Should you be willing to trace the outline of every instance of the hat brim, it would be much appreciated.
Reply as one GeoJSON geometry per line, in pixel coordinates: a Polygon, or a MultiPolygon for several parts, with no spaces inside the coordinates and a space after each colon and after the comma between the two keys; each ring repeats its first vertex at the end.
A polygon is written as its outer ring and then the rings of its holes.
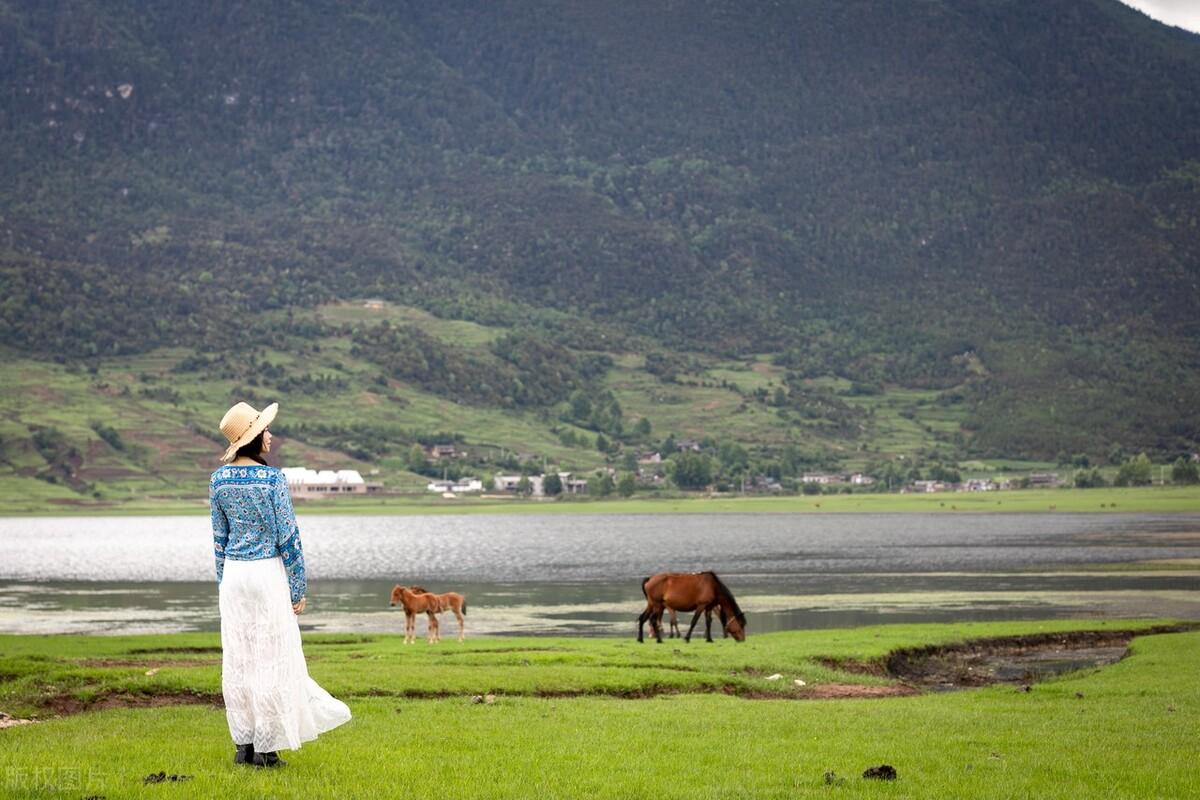
{"type": "Polygon", "coordinates": [[[269,426],[276,416],[279,407],[279,403],[272,403],[265,408],[242,436],[230,444],[220,460],[224,463],[228,463],[234,459],[237,450],[254,440],[263,430],[269,426]]]}

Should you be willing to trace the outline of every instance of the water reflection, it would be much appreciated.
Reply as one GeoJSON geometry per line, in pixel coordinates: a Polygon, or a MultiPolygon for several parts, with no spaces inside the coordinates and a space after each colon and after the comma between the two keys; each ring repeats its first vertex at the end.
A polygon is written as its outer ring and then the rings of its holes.
{"type": "MultiPolygon", "coordinates": [[[[393,582],[419,582],[432,589],[464,591],[468,596],[467,634],[510,633],[630,634],[642,602],[639,579],[659,569],[718,569],[750,616],[752,631],[843,626],[892,621],[976,620],[1094,616],[1200,616],[1200,569],[1095,572],[1088,565],[1200,557],[1200,515],[1031,515],[951,516],[913,515],[663,515],[520,517],[308,517],[301,520],[310,575],[310,611],[301,618],[305,630],[400,632],[403,614],[387,606],[393,582]]],[[[216,629],[219,624],[206,518],[0,519],[0,632],[125,633],[216,629]]]]}

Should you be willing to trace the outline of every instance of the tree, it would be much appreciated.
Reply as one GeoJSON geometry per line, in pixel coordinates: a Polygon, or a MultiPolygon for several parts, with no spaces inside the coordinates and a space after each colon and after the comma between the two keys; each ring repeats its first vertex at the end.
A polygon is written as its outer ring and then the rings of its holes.
{"type": "Polygon", "coordinates": [[[611,475],[607,472],[602,472],[594,479],[589,481],[588,488],[589,494],[598,497],[607,497],[613,493],[615,486],[611,475]]]}
{"type": "Polygon", "coordinates": [[[1172,483],[1179,484],[1190,485],[1200,483],[1200,465],[1187,459],[1181,457],[1172,465],[1171,477],[1172,483]]]}
{"type": "Polygon", "coordinates": [[[668,472],[675,485],[683,489],[703,489],[712,483],[714,470],[712,460],[707,454],[684,451],[672,455],[668,462],[668,472]]]}
{"type": "Polygon", "coordinates": [[[602,453],[607,454],[610,448],[610,442],[602,433],[597,435],[595,446],[598,451],[602,453]]]}
{"type": "Polygon", "coordinates": [[[801,490],[804,495],[819,495],[822,491],[821,487],[818,483],[812,482],[804,482],[801,490]]]}
{"type": "Polygon", "coordinates": [[[645,440],[651,435],[652,429],[651,422],[645,417],[641,417],[635,425],[634,430],[635,435],[641,439],[645,440]]]}
{"type": "Polygon", "coordinates": [[[1150,485],[1152,478],[1152,465],[1147,455],[1144,452],[1123,462],[1114,481],[1114,486],[1131,486],[1150,485]]]}
{"type": "Polygon", "coordinates": [[[557,473],[551,472],[545,476],[543,483],[543,491],[546,496],[556,497],[562,493],[563,489],[562,481],[557,473]]]}
{"type": "Polygon", "coordinates": [[[532,483],[527,475],[522,475],[516,486],[516,491],[518,495],[529,497],[532,491],[532,483]]]}
{"type": "Polygon", "coordinates": [[[620,496],[626,498],[631,497],[634,493],[636,489],[636,481],[632,473],[626,472],[621,477],[617,484],[617,491],[620,496]]]}
{"type": "Polygon", "coordinates": [[[1074,484],[1076,488],[1101,488],[1108,485],[1098,469],[1092,468],[1091,470],[1083,469],[1078,470],[1074,476],[1074,484]]]}
{"type": "Polygon", "coordinates": [[[414,444],[410,449],[406,459],[408,469],[419,474],[425,473],[428,468],[424,449],[418,444],[414,444]]]}

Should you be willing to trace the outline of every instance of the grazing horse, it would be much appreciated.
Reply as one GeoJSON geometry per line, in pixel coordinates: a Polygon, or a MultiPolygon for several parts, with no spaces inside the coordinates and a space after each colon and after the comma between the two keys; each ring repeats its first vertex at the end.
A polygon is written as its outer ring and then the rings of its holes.
{"type": "Polygon", "coordinates": [[[405,645],[416,641],[416,615],[423,612],[428,616],[427,642],[431,644],[440,640],[440,631],[436,614],[441,608],[441,603],[437,596],[420,590],[421,587],[407,587],[396,585],[391,594],[391,607],[399,603],[403,606],[406,615],[405,634],[405,645]]]}
{"type": "Polygon", "coordinates": [[[642,643],[644,623],[649,622],[657,642],[662,643],[661,619],[665,609],[695,612],[685,641],[689,641],[702,613],[706,620],[706,641],[711,642],[711,613],[717,609],[724,631],[738,642],[744,641],[746,620],[733,595],[713,571],[700,573],[659,573],[644,580],[642,586],[647,605],[638,619],[638,641],[642,643]]]}

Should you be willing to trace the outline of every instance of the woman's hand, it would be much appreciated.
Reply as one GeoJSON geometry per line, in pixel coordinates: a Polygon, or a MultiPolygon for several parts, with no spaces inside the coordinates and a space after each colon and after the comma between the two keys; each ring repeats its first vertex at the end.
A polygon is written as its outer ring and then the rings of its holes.
{"type": "Polygon", "coordinates": [[[296,615],[302,614],[305,608],[306,604],[306,596],[300,599],[297,603],[293,604],[293,610],[296,615]]]}

